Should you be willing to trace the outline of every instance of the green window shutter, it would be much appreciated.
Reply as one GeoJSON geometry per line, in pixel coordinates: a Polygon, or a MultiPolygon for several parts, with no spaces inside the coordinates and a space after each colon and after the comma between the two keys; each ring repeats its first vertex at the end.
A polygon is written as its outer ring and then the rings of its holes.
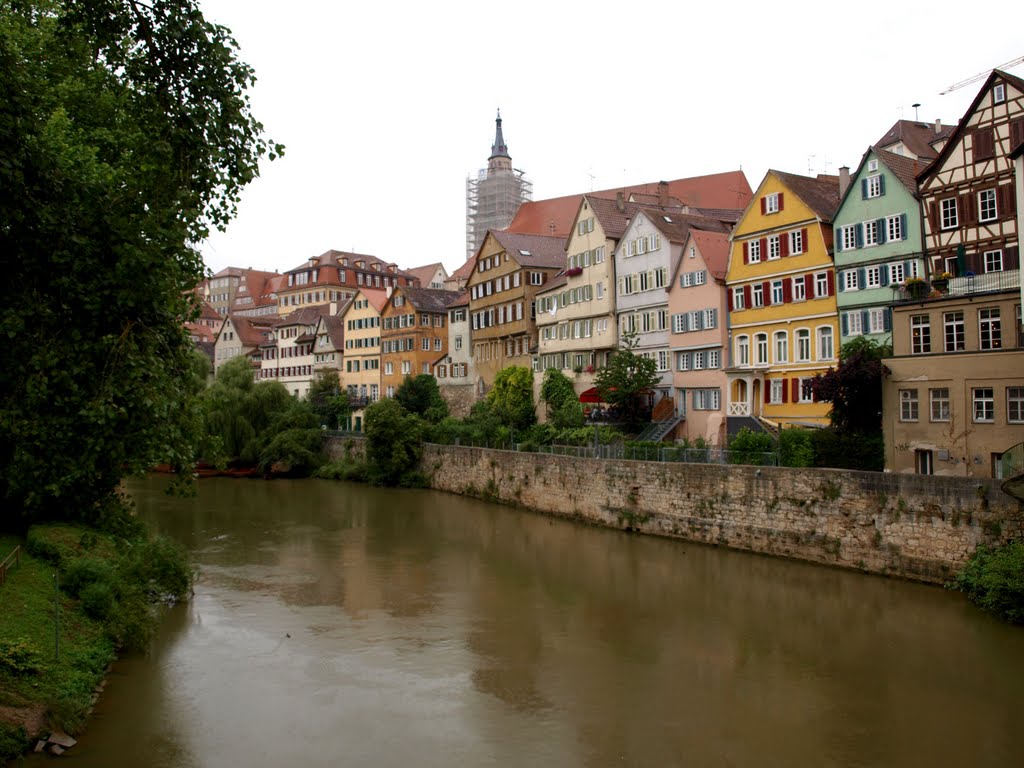
{"type": "Polygon", "coordinates": [[[868,182],[866,178],[862,178],[861,181],[861,189],[862,199],[867,199],[868,195],[868,182]]]}
{"type": "Polygon", "coordinates": [[[879,187],[880,195],[885,195],[885,175],[880,173],[879,178],[879,187]]]}
{"type": "Polygon", "coordinates": [[[902,237],[901,239],[906,240],[908,236],[907,227],[907,214],[905,213],[900,215],[900,220],[901,224],[900,229],[902,237]]]}
{"type": "Polygon", "coordinates": [[[887,224],[885,218],[878,219],[876,224],[878,233],[878,240],[879,244],[884,244],[887,240],[887,224]]]}

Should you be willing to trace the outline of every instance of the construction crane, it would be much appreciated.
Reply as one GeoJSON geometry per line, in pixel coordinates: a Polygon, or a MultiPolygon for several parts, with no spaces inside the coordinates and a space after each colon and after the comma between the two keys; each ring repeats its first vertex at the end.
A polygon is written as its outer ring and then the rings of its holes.
{"type": "MultiPolygon", "coordinates": [[[[943,91],[938,95],[945,95],[960,88],[971,84],[988,77],[992,70],[986,70],[969,78],[953,84],[943,91]]],[[[997,66],[994,68],[1004,70],[1018,65],[1024,62],[1024,55],[997,66]]]]}

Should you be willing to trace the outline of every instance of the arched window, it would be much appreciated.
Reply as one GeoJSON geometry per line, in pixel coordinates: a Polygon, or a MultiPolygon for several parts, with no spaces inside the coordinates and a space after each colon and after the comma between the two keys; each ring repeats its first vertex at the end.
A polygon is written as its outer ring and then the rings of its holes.
{"type": "Polygon", "coordinates": [[[788,362],[788,333],[785,331],[778,331],[774,333],[775,351],[775,363],[784,363],[788,362]]]}
{"type": "Polygon", "coordinates": [[[810,333],[809,329],[802,328],[795,331],[796,343],[796,362],[803,362],[810,361],[811,357],[811,352],[810,333]]]}
{"type": "Polygon", "coordinates": [[[829,326],[823,326],[818,328],[818,360],[831,360],[834,356],[833,329],[829,326]]]}
{"type": "Polygon", "coordinates": [[[750,365],[750,354],[749,337],[745,335],[737,336],[736,345],[736,362],[737,366],[746,367],[750,365]]]}
{"type": "Polygon", "coordinates": [[[759,333],[755,335],[755,352],[756,364],[761,365],[767,365],[769,361],[768,356],[768,335],[765,333],[759,333]]]}

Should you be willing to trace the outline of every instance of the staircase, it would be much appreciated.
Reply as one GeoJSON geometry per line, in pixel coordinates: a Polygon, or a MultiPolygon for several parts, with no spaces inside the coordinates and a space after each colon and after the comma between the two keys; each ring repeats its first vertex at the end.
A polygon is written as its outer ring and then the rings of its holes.
{"type": "Polygon", "coordinates": [[[1002,453],[1000,460],[1001,475],[1003,479],[1001,486],[1003,492],[1019,500],[1024,502],[1024,441],[1002,453]]]}
{"type": "Polygon", "coordinates": [[[652,442],[661,442],[666,436],[672,432],[679,423],[683,421],[685,417],[672,414],[673,415],[658,421],[652,421],[648,427],[635,438],[637,441],[652,442]]]}

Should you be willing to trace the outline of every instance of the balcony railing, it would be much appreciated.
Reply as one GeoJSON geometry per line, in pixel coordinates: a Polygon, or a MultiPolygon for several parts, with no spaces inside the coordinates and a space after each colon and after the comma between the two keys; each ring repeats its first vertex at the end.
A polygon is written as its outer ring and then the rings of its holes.
{"type": "Polygon", "coordinates": [[[728,416],[750,416],[750,405],[747,403],[740,403],[734,402],[728,404],[728,416]]]}
{"type": "Polygon", "coordinates": [[[1021,273],[1019,269],[979,274],[969,274],[945,279],[934,277],[893,286],[893,302],[917,302],[927,300],[1019,289],[1021,285],[1021,273]]]}

